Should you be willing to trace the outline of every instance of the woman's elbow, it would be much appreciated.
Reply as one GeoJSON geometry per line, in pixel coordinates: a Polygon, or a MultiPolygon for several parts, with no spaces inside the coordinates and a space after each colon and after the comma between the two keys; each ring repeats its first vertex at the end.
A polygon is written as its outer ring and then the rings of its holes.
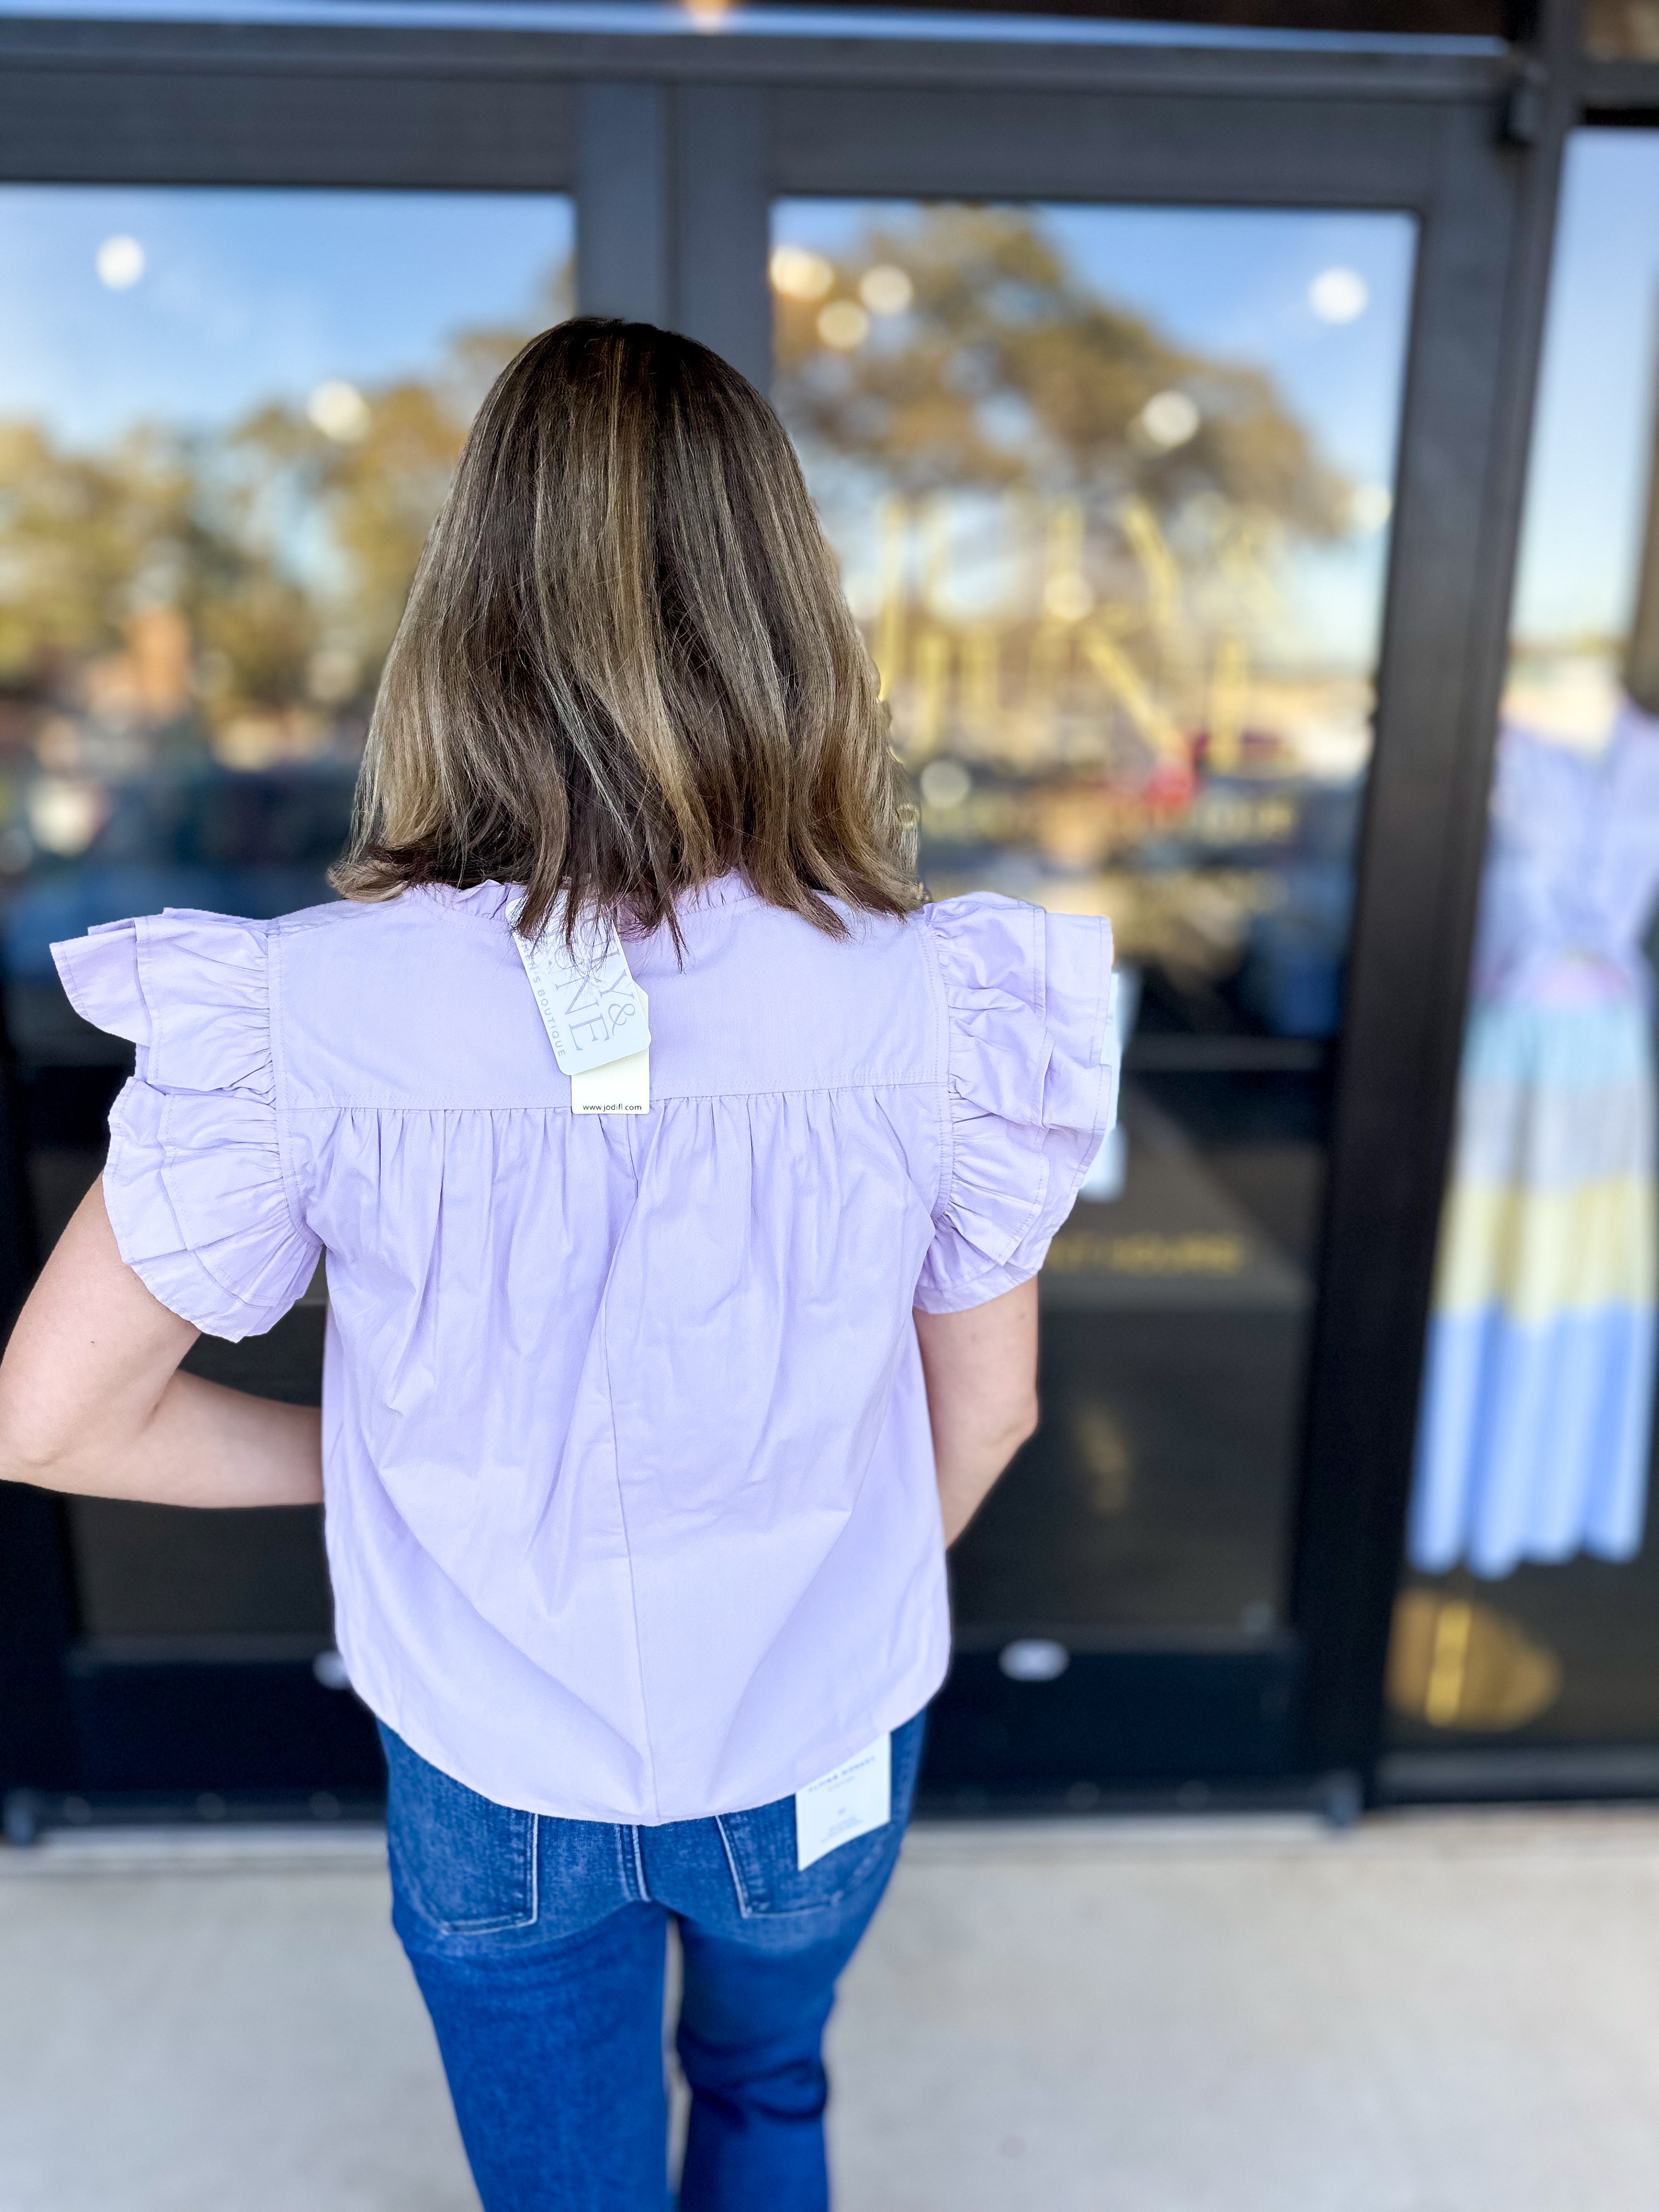
{"type": "Polygon", "coordinates": [[[1039,1401],[1034,1389],[1008,1405],[999,1429],[999,1441],[1009,1458],[1036,1432],[1041,1417],[1039,1401]]]}
{"type": "Polygon", "coordinates": [[[47,1443],[15,1437],[0,1428],[0,1480],[63,1492],[78,1487],[72,1460],[63,1451],[47,1443]]]}
{"type": "Polygon", "coordinates": [[[3,1369],[0,1369],[0,1480],[60,1491],[78,1489],[83,1482],[84,1438],[76,1433],[76,1425],[67,1415],[67,1408],[51,1393],[29,1386],[3,1369]]]}

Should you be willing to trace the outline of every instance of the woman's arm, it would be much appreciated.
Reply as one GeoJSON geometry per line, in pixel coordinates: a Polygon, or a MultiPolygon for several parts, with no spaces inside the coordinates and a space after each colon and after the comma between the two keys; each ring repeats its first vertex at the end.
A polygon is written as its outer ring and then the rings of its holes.
{"type": "Polygon", "coordinates": [[[315,1503],[322,1498],[319,1411],[265,1401],[175,1370],[199,1332],[160,1303],[120,1258],[99,1183],[77,1208],[23,1309],[0,1364],[0,1478],[76,1493],[197,1506],[243,1506],[315,1503]]]}
{"type": "Polygon", "coordinates": [[[1006,1466],[1036,1427],[1037,1289],[1035,1279],[986,1304],[954,1314],[935,1315],[917,1311],[915,1317],[927,1388],[945,1541],[949,1545],[963,1532],[1006,1466]]]}

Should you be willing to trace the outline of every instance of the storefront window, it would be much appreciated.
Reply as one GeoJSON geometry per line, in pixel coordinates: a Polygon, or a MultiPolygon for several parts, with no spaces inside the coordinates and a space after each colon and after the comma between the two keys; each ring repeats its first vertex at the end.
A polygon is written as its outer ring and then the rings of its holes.
{"type": "MultiPolygon", "coordinates": [[[[175,904],[264,918],[328,896],[324,872],[339,851],[380,664],[471,413],[495,371],[522,337],[568,309],[570,206],[540,196],[0,186],[0,279],[8,307],[0,388],[0,939],[4,1012],[23,1105],[40,1246],[47,1249],[101,1164],[104,1111],[126,1067],[121,1045],[78,1020],[58,987],[48,945],[100,922],[175,904]]],[[[295,1635],[327,1641],[328,1596],[313,1516],[195,1515],[80,1500],[73,1507],[82,1626],[94,1638],[295,1635]]],[[[320,1283],[270,1337],[235,1346],[204,1342],[191,1359],[205,1371],[277,1395],[316,1396],[325,1295],[320,1283]]]]}
{"type": "Polygon", "coordinates": [[[969,1636],[1045,1623],[1068,1635],[1193,1627],[1263,1634],[1279,1620],[1320,1229],[1331,1080],[1367,763],[1413,247],[1410,221],[1392,215],[799,200],[779,203],[772,223],[776,386],[877,662],[920,803],[924,872],[934,896],[984,888],[1113,920],[1127,1054],[1121,1129],[1103,1151],[1045,1270],[1045,1425],[957,1555],[958,1620],[969,1636]]]}
{"type": "Polygon", "coordinates": [[[1500,738],[1454,1154],[1428,1350],[1405,1589],[1399,1601],[1389,1683],[1395,1743],[1405,1747],[1480,1737],[1569,1745],[1659,1734],[1659,1551],[1650,1528],[1659,1243],[1655,1200],[1654,958],[1659,921],[1659,131],[1581,131],[1569,149],[1500,738]]]}

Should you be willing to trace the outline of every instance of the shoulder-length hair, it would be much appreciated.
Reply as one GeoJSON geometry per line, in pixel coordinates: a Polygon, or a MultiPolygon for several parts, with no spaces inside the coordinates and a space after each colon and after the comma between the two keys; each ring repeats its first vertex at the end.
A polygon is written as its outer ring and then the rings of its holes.
{"type": "Polygon", "coordinates": [[[675,901],[718,876],[738,871],[764,899],[836,934],[846,927],[830,898],[866,911],[900,915],[915,905],[913,810],[887,735],[887,712],[788,438],[770,405],[743,376],[701,343],[642,324],[579,317],[528,343],[497,379],[472,426],[448,497],[429,534],[381,680],[359,785],[352,842],[331,880],[349,898],[378,900],[422,882],[465,885],[492,878],[525,886],[520,931],[536,935],[562,899],[568,934],[594,915],[675,932],[675,901]]]}

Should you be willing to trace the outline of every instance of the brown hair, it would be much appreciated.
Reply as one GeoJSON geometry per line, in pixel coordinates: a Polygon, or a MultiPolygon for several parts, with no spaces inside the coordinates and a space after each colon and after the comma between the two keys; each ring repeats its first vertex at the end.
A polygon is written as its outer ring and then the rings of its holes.
{"type": "Polygon", "coordinates": [[[526,887],[520,930],[535,935],[562,896],[568,933],[592,914],[673,929],[675,900],[723,872],[741,872],[763,898],[837,934],[845,926],[828,900],[893,915],[915,905],[913,817],[872,665],[854,622],[789,440],[769,403],[740,374],[701,343],[642,324],[579,317],[532,338],[497,379],[471,429],[451,491],[429,534],[382,677],[359,785],[353,841],[331,879],[348,898],[380,899],[424,881],[464,885],[493,878],[526,887]]]}

